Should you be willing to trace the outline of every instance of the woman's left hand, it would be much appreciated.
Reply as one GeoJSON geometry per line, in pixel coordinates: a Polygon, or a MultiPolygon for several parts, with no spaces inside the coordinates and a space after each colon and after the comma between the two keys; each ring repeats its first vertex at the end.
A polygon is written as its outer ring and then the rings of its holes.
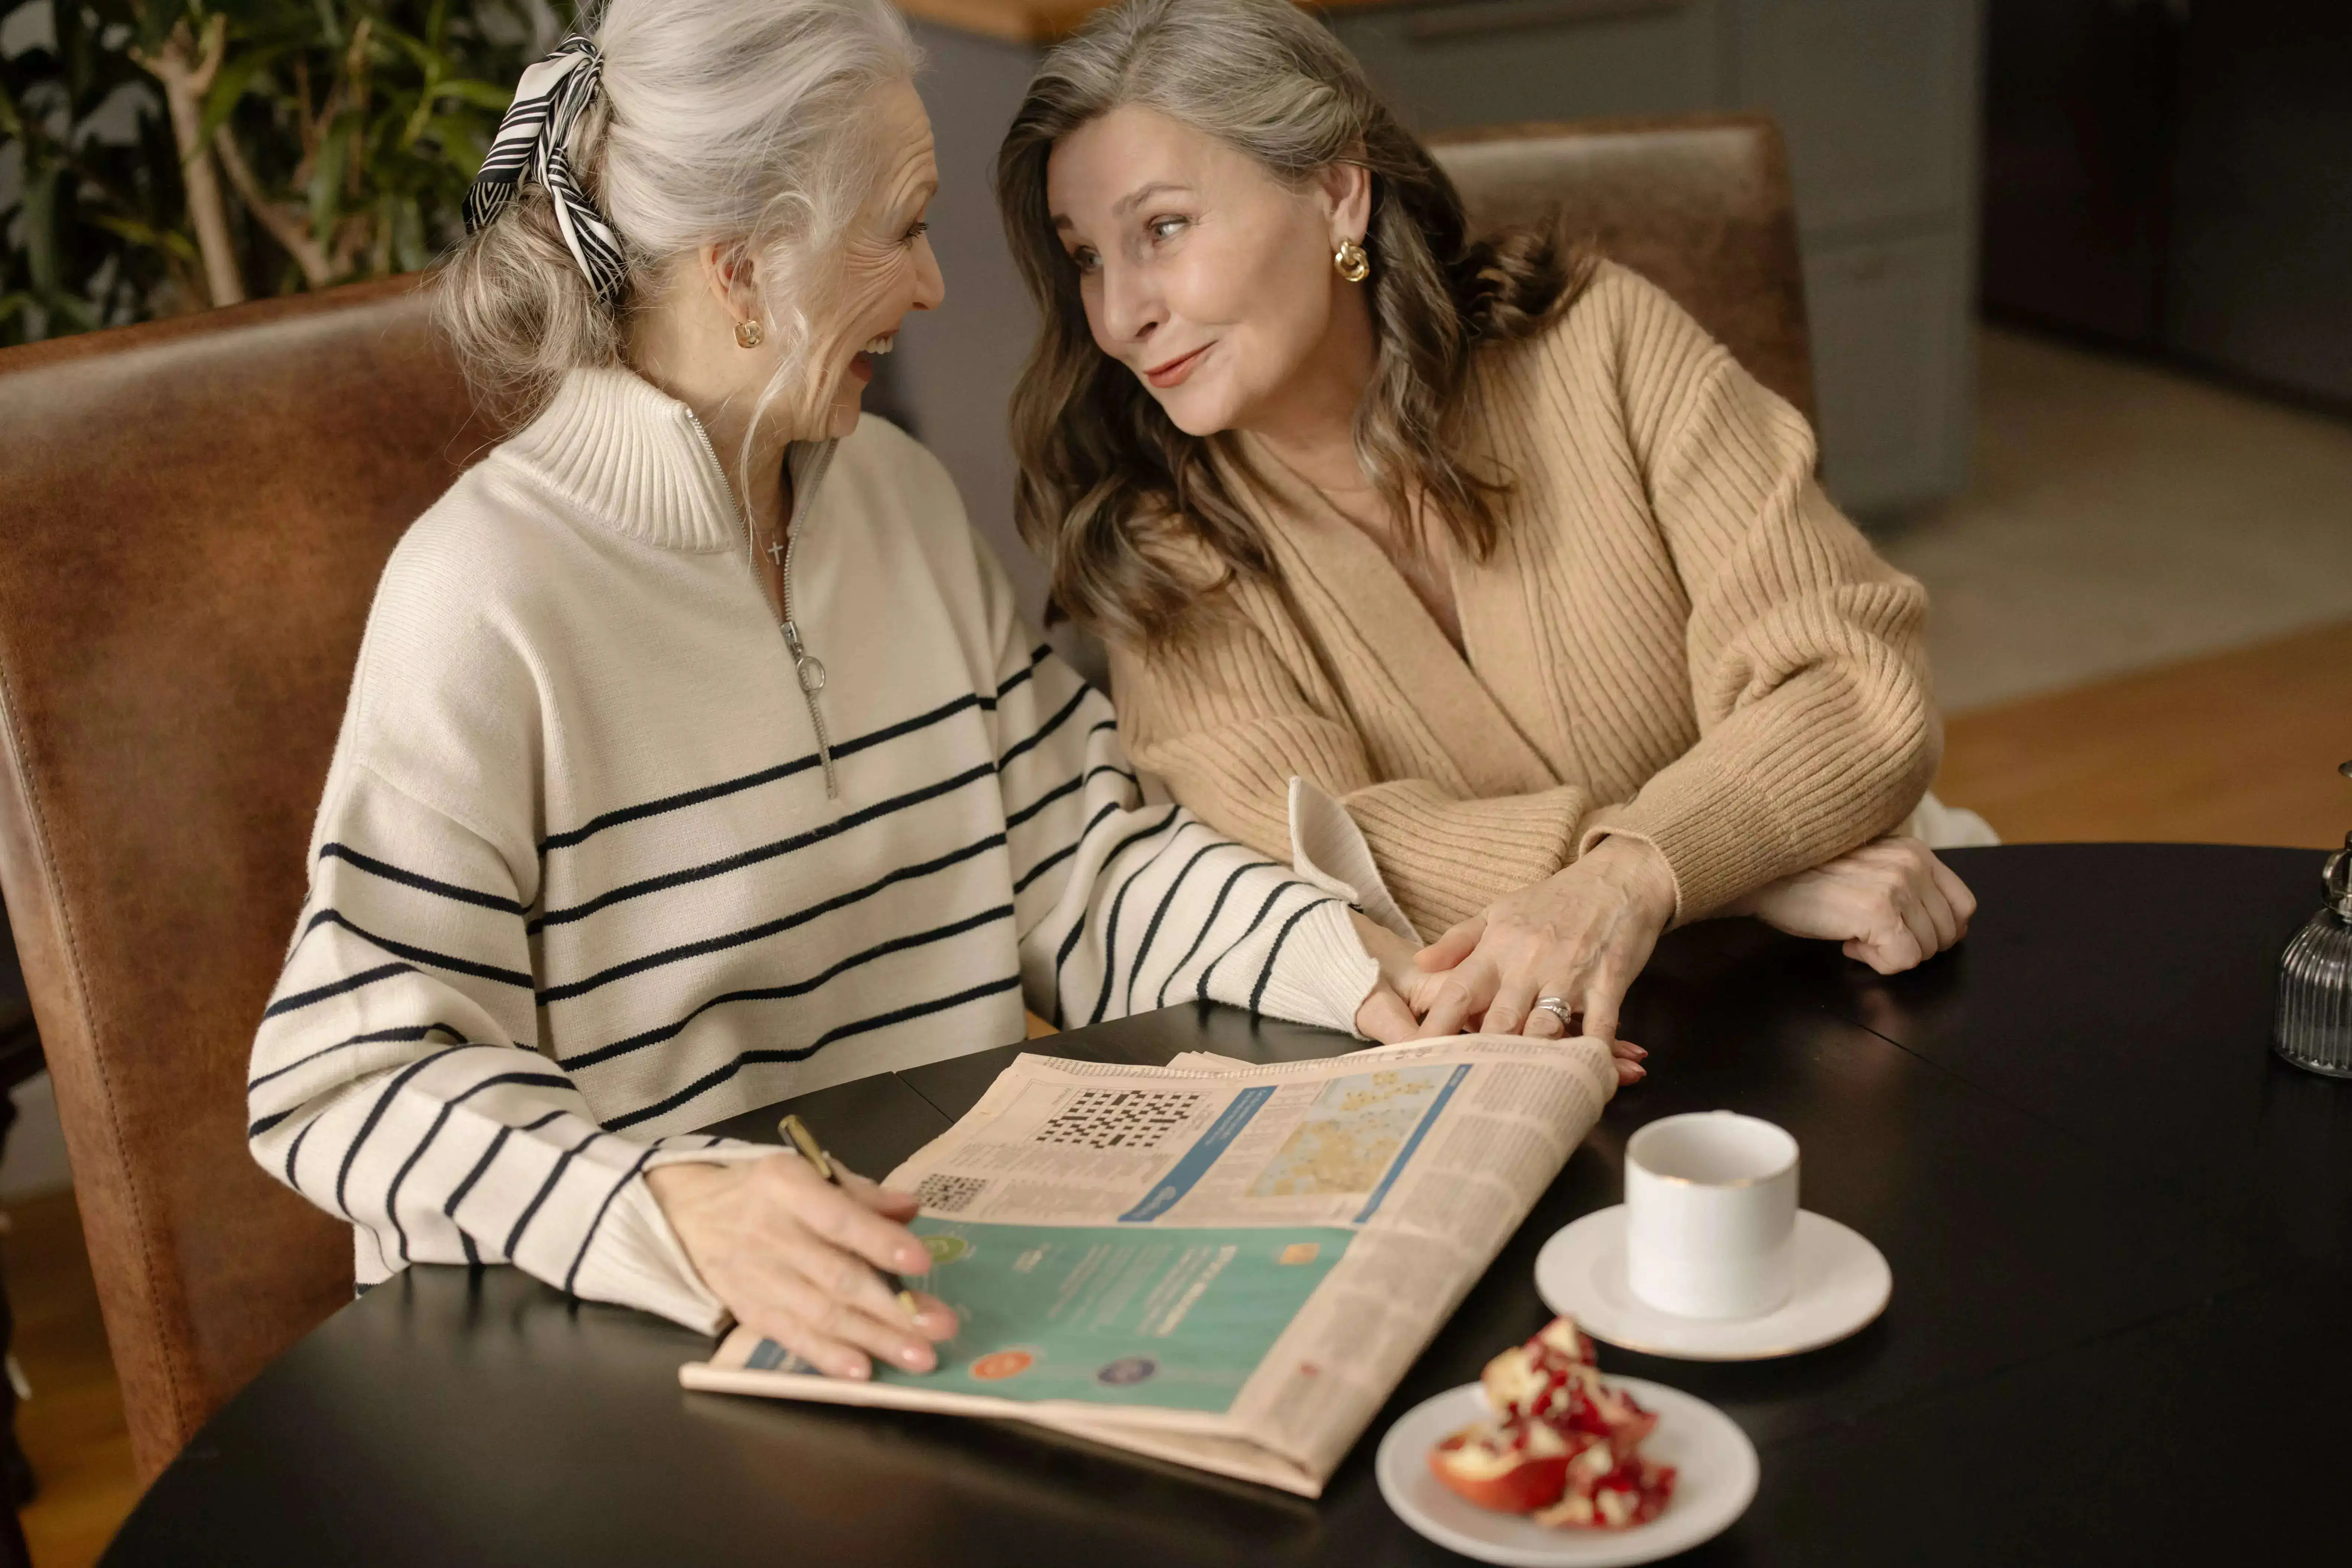
{"type": "Polygon", "coordinates": [[[1904,836],[1887,836],[1822,865],[1772,883],[1733,906],[1728,912],[1753,914],[1776,929],[1795,936],[1840,942],[1846,955],[1886,974],[1903,972],[1955,945],[1965,935],[1977,906],[1973,893],[1922,841],[1904,836]]]}
{"type": "Polygon", "coordinates": [[[1423,1023],[1427,1035],[1452,1034],[1470,1026],[1486,1032],[1554,1037],[1570,1032],[1566,1024],[1538,1000],[1560,997],[1584,1034],[1614,1042],[1623,997],[1674,915],[1676,882],[1661,852],[1643,840],[1612,836],[1554,876],[1497,901],[1482,914],[1454,927],[1418,955],[1424,971],[1450,971],[1441,978],[1423,1023]]]}

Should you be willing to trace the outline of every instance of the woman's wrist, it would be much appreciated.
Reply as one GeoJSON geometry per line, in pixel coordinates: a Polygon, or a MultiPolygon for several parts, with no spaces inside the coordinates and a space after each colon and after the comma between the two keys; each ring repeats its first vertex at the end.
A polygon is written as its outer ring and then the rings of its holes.
{"type": "Polygon", "coordinates": [[[1575,868],[1601,878],[1622,890],[1641,911],[1662,931],[1672,921],[1678,904],[1678,880],[1662,851],[1647,840],[1622,835],[1611,835],[1597,843],[1575,862],[1575,868]]]}

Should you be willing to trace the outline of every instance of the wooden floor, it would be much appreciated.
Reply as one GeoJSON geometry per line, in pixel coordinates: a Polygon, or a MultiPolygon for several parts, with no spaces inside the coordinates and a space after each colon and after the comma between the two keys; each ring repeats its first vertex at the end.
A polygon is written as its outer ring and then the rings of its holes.
{"type": "Polygon", "coordinates": [[[1948,804],[1977,809],[2008,842],[2102,840],[2214,842],[2314,847],[2341,846],[2352,826],[2352,784],[2336,772],[2352,754],[2352,621],[2266,644],[1963,715],[1948,722],[1946,756],[1935,790],[1948,804]]]}
{"type": "Polygon", "coordinates": [[[0,1240],[9,1299],[17,1318],[15,1353],[34,1394],[18,1410],[18,1435],[40,1482],[40,1492],[21,1516],[36,1568],[80,1568],[94,1563],[138,1495],[124,1423],[72,1194],[66,1193],[11,1201],[6,1209],[10,1229],[0,1240]]]}
{"type": "MultiPolygon", "coordinates": [[[[1948,802],[1982,811],[2009,842],[2070,839],[2211,841],[2319,847],[2339,844],[2352,825],[2352,787],[2334,769],[2352,754],[2352,622],[2259,647],[1962,716],[1951,721],[1937,791],[1948,802]]],[[[12,1233],[0,1239],[18,1321],[17,1356],[36,1392],[19,1414],[19,1432],[43,1486],[23,1519],[38,1568],[80,1568],[93,1562],[136,1496],[122,1420],[71,1198],[66,1194],[11,1204],[12,1233]]]]}

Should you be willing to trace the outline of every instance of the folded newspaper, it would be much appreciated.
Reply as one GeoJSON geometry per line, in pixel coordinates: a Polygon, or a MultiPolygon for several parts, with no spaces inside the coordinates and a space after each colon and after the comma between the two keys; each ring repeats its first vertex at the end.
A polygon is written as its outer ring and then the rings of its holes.
{"type": "Polygon", "coordinates": [[[1597,1119],[1616,1081],[1601,1043],[1468,1036],[1272,1067],[1192,1052],[1157,1068],[1020,1056],[970,1113],[888,1177],[923,1204],[913,1225],[934,1260],[921,1284],[958,1311],[961,1329],[929,1374],[877,1365],[871,1381],[826,1377],[750,1330],[735,1329],[710,1359],[680,1369],[688,1388],[1024,1420],[1175,1462],[1314,1496],[1597,1119]]]}

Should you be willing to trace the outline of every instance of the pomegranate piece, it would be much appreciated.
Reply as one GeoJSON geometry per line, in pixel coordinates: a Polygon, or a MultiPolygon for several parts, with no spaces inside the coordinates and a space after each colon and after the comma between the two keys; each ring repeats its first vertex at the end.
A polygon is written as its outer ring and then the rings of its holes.
{"type": "Polygon", "coordinates": [[[1616,1530],[1629,1528],[1653,1521],[1671,1500],[1676,1478],[1676,1469],[1633,1453],[1620,1453],[1602,1444],[1593,1447],[1570,1464],[1566,1488],[1559,1502],[1536,1513],[1534,1521],[1554,1528],[1616,1530]]]}
{"type": "Polygon", "coordinates": [[[1442,1440],[1430,1454],[1431,1469],[1441,1482],[1475,1506],[1499,1512],[1527,1513],[1556,1504],[1564,1495],[1570,1461],[1588,1444],[1540,1423],[1488,1423],[1465,1428],[1442,1440]]]}
{"type": "Polygon", "coordinates": [[[1676,1471],[1638,1454],[1658,1421],[1627,1393],[1602,1383],[1591,1342],[1565,1316],[1555,1319],[1528,1341],[1493,1357],[1482,1373],[1482,1390],[1496,1419],[1454,1433],[1435,1447],[1428,1461],[1437,1479],[1468,1501],[1496,1511],[1528,1514],[1549,1527],[1622,1530],[1654,1520],[1672,1498],[1676,1471]]]}

